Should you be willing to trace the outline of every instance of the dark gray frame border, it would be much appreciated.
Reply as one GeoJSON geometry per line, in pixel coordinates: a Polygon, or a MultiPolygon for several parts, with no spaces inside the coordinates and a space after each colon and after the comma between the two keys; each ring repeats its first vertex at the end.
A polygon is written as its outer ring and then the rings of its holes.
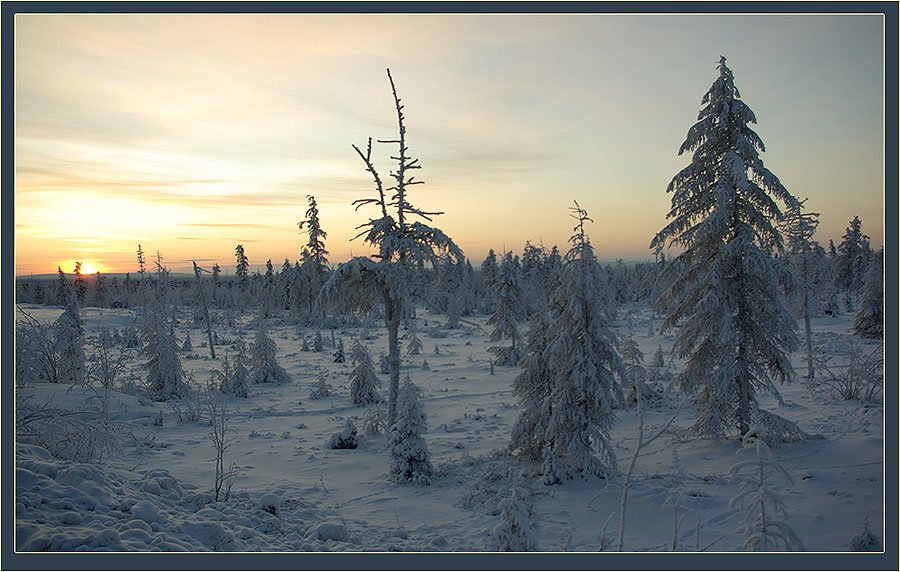
{"type": "Polygon", "coordinates": [[[302,2],[90,1],[56,2],[11,1],[2,3],[2,137],[2,188],[0,194],[2,217],[2,321],[7,342],[2,347],[2,463],[0,475],[10,477],[14,472],[14,348],[10,340],[14,339],[15,262],[14,197],[15,180],[14,161],[14,65],[15,59],[14,18],[17,13],[525,13],[870,13],[885,15],[885,313],[887,325],[885,337],[885,423],[886,443],[885,554],[826,553],[768,554],[723,553],[695,554],[681,553],[507,553],[208,553],[172,554],[74,553],[58,554],[18,553],[14,552],[15,492],[8,477],[0,493],[0,570],[698,570],[900,570],[898,554],[898,515],[897,330],[898,102],[898,2],[888,2],[708,2],[692,1],[660,2],[356,2],[302,2]]]}

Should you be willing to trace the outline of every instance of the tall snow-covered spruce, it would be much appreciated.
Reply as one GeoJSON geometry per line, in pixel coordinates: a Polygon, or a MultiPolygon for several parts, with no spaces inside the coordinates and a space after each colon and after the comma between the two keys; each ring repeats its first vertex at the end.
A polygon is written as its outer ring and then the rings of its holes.
{"type": "Polygon", "coordinates": [[[778,395],[774,381],[789,381],[793,373],[788,354],[797,347],[795,323],[782,304],[781,291],[787,274],[772,255],[783,250],[782,237],[775,224],[783,217],[778,202],[792,208],[798,202],[758,157],[765,145],[748,124],[757,122],[754,113],[740,98],[732,73],[721,56],[718,65],[719,75],[703,98],[698,120],[689,130],[678,154],[693,151],[691,163],[676,175],[667,187],[673,196],[668,218],[672,220],[652,240],[650,249],[664,244],[683,251],[665,269],[667,287],[658,301],[659,307],[669,309],[662,331],[678,327],[674,352],[687,361],[679,382],[686,391],[696,395],[699,417],[692,428],[701,435],[717,440],[734,428],[743,435],[759,415],[756,394],[761,389],[778,395]]]}
{"type": "Polygon", "coordinates": [[[422,273],[416,270],[429,264],[433,267],[451,258],[462,264],[464,256],[453,240],[439,229],[419,221],[412,221],[413,216],[429,222],[441,212],[429,212],[413,206],[409,197],[410,187],[424,183],[411,174],[421,168],[418,159],[409,156],[403,110],[391,73],[387,70],[397,117],[398,137],[377,142],[397,146],[396,154],[391,156],[397,166],[389,173],[395,184],[386,188],[374,162],[371,137],[364,152],[354,144],[354,149],[364,163],[367,171],[373,178],[376,197],[353,201],[356,208],[375,204],[379,210],[378,216],[359,226],[359,237],[378,251],[370,257],[356,257],[338,267],[323,288],[323,299],[345,311],[356,309],[370,310],[374,299],[379,299],[383,305],[385,323],[388,334],[388,367],[390,376],[388,394],[388,424],[392,425],[397,419],[397,404],[399,391],[400,357],[399,327],[404,316],[409,313],[412,298],[425,296],[424,286],[420,281],[422,273]]]}
{"type": "Polygon", "coordinates": [[[495,297],[496,303],[494,312],[488,320],[486,324],[495,326],[490,335],[490,341],[499,342],[508,338],[511,342],[511,346],[490,346],[489,351],[495,355],[496,359],[494,363],[501,366],[516,366],[521,356],[520,343],[520,336],[517,324],[527,318],[526,309],[526,299],[521,286],[518,269],[511,252],[507,252],[499,268],[499,274],[495,281],[496,286],[495,297]]]}
{"type": "Polygon", "coordinates": [[[615,420],[614,405],[623,403],[621,383],[625,376],[610,318],[609,295],[603,271],[596,259],[584,226],[590,219],[585,211],[576,204],[572,211],[577,224],[561,269],[560,284],[551,297],[545,337],[533,326],[529,333],[523,362],[525,369],[515,381],[513,390],[523,410],[513,428],[511,448],[536,461],[543,461],[542,473],[547,484],[554,484],[570,478],[609,475],[617,471],[617,461],[610,442],[610,431],[615,420]]]}
{"type": "Polygon", "coordinates": [[[318,206],[314,196],[308,195],[308,202],[309,206],[306,212],[306,218],[298,223],[298,227],[302,230],[306,228],[308,235],[308,240],[301,250],[300,257],[300,271],[299,280],[295,286],[298,290],[297,301],[299,305],[298,313],[304,315],[307,322],[311,322],[315,314],[315,302],[319,295],[321,288],[327,280],[329,271],[328,264],[328,253],[324,241],[327,236],[320,223],[318,206]]]}

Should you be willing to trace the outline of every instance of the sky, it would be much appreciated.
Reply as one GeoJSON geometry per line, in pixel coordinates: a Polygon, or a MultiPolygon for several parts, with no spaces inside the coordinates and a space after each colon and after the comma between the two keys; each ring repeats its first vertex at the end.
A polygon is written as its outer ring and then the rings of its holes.
{"type": "MultiPolygon", "coordinates": [[[[754,128],[765,143],[764,164],[821,219],[817,240],[838,242],[850,219],[857,214],[876,248],[883,244],[884,194],[884,35],[881,15],[176,15],[17,15],[15,20],[15,239],[17,275],[72,270],[75,259],[103,272],[135,272],[137,244],[153,257],[158,250],[171,271],[188,271],[192,260],[232,270],[235,244],[243,244],[253,267],[296,259],[307,236],[298,229],[310,194],[316,197],[332,263],[370,252],[354,229],[377,214],[375,206],[354,210],[352,200],[375,196],[371,179],[351,145],[396,136],[396,117],[385,68],[390,68],[403,102],[410,151],[423,165],[409,198],[418,208],[445,212],[433,222],[453,238],[476,265],[490,249],[521,252],[525,241],[564,248],[574,226],[568,211],[576,199],[595,221],[587,227],[599,259],[652,260],[649,241],[664,226],[671,199],[666,185],[691,159],[677,152],[725,55],[743,99],[759,119],[754,128]]],[[[393,147],[375,144],[375,163],[386,179],[393,147]]]]}

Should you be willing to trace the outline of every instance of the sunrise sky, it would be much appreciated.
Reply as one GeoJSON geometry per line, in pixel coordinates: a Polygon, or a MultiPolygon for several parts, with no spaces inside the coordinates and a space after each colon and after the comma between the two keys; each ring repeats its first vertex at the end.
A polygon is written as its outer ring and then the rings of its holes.
{"type": "MultiPolygon", "coordinates": [[[[742,96],[759,119],[755,128],[767,146],[763,160],[792,193],[821,215],[818,240],[838,239],[854,214],[877,248],[883,243],[884,31],[881,15],[766,16],[612,15],[366,15],[17,15],[15,19],[16,165],[15,224],[17,274],[48,273],[82,259],[103,272],[135,272],[138,242],[149,253],[160,251],[171,270],[189,270],[190,260],[232,268],[234,245],[243,243],[253,266],[296,258],[305,237],[296,226],[306,210],[306,195],[315,194],[333,263],[367,251],[353,230],[376,212],[351,207],[353,199],[372,196],[371,180],[350,145],[395,136],[395,117],[385,68],[390,66],[405,106],[410,151],[421,159],[423,186],[413,188],[411,199],[419,207],[447,212],[435,221],[479,265],[488,249],[521,251],[525,240],[563,247],[572,227],[568,208],[576,198],[596,222],[588,229],[601,259],[652,260],[648,242],[663,225],[671,201],[665,186],[690,159],[676,153],[725,54],[742,96]]],[[[389,148],[382,145],[375,160],[387,177],[389,148]]]]}

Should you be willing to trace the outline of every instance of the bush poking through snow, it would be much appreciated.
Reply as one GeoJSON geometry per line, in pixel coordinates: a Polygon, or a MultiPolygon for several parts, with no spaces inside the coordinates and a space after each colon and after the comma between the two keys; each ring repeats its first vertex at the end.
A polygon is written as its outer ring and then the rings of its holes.
{"type": "Polygon", "coordinates": [[[340,433],[336,433],[331,436],[329,443],[329,448],[334,449],[355,449],[358,447],[357,428],[349,417],[346,421],[344,429],[340,433]]]}
{"type": "Polygon", "coordinates": [[[407,345],[407,355],[419,355],[423,349],[423,345],[420,339],[416,335],[414,331],[410,335],[408,344],[407,345]]]}
{"type": "Polygon", "coordinates": [[[317,352],[323,352],[323,340],[321,332],[317,331],[314,338],[312,346],[312,351],[317,352]]]}
{"type": "Polygon", "coordinates": [[[351,347],[350,361],[353,368],[350,374],[350,391],[351,401],[354,405],[361,406],[382,401],[377,389],[382,385],[376,373],[371,357],[360,339],[355,339],[351,347]]]}
{"type": "Polygon", "coordinates": [[[849,550],[852,552],[881,552],[883,549],[881,541],[874,534],[869,527],[868,517],[865,518],[863,532],[851,538],[849,542],[849,550]]]}
{"type": "Polygon", "coordinates": [[[334,354],[334,363],[345,363],[346,360],[344,344],[342,339],[337,342],[337,348],[334,354]]]}
{"type": "Polygon", "coordinates": [[[729,471],[729,478],[739,483],[740,493],[731,499],[728,506],[730,510],[742,509],[749,502],[743,521],[738,529],[744,536],[743,550],[760,551],[779,550],[781,546],[786,551],[804,550],[802,542],[790,526],[786,523],[784,505],[770,484],[775,474],[781,473],[789,483],[793,484],[791,478],[776,460],[766,443],[764,432],[757,427],[752,427],[742,438],[744,451],[751,450],[755,452],[755,459],[740,462],[732,466],[729,471]]]}
{"type": "Polygon", "coordinates": [[[224,395],[207,392],[206,397],[207,410],[209,414],[211,430],[208,436],[212,442],[216,453],[215,457],[214,502],[229,500],[234,478],[237,472],[232,462],[226,470],[224,459],[224,453],[231,439],[227,436],[230,431],[228,423],[227,401],[224,395]]]}
{"type": "Polygon", "coordinates": [[[84,324],[80,314],[76,297],[70,296],[64,311],[57,320],[55,325],[56,335],[56,347],[58,355],[58,366],[59,382],[74,385],[81,385],[85,379],[84,324]]]}
{"type": "Polygon", "coordinates": [[[817,377],[809,381],[809,387],[814,393],[827,394],[833,398],[848,400],[860,400],[867,403],[873,401],[880,395],[884,381],[883,358],[883,346],[879,345],[870,350],[859,340],[848,340],[840,350],[831,354],[820,356],[816,361],[817,377]]]}
{"type": "Polygon", "coordinates": [[[325,382],[324,374],[320,372],[316,383],[312,387],[310,391],[310,399],[316,400],[317,399],[321,399],[333,395],[333,387],[325,382]]]}
{"type": "Polygon", "coordinates": [[[536,550],[537,544],[532,528],[531,519],[532,504],[528,501],[529,496],[525,490],[518,486],[512,486],[509,495],[500,502],[499,507],[501,511],[501,522],[491,531],[491,538],[498,552],[523,552],[536,550]]]}
{"type": "Polygon", "coordinates": [[[219,390],[225,394],[241,398],[245,398],[249,397],[250,376],[245,364],[244,349],[243,341],[238,343],[238,351],[233,361],[233,365],[229,364],[227,356],[224,358],[222,371],[217,373],[220,379],[219,390]]]}
{"type": "Polygon", "coordinates": [[[398,395],[397,418],[390,430],[390,446],[391,458],[390,471],[391,479],[400,482],[412,482],[425,485],[429,484],[433,470],[427,445],[421,435],[427,431],[426,416],[418,400],[420,391],[407,377],[398,395]]]}
{"type": "Polygon", "coordinates": [[[387,430],[387,415],[383,406],[379,403],[378,405],[369,408],[365,413],[363,417],[363,429],[366,435],[373,436],[384,435],[387,430]]]}
{"type": "Polygon", "coordinates": [[[290,382],[290,377],[282,366],[278,364],[276,356],[276,344],[267,334],[261,323],[257,330],[255,340],[250,349],[251,375],[252,383],[257,384],[271,383],[276,384],[282,384],[290,382]]]}
{"type": "Polygon", "coordinates": [[[184,373],[179,355],[179,350],[174,333],[174,325],[165,317],[170,313],[164,300],[159,300],[143,315],[142,329],[143,351],[148,360],[145,364],[147,371],[147,391],[155,401],[165,401],[184,396],[189,392],[184,382],[184,373]]]}

